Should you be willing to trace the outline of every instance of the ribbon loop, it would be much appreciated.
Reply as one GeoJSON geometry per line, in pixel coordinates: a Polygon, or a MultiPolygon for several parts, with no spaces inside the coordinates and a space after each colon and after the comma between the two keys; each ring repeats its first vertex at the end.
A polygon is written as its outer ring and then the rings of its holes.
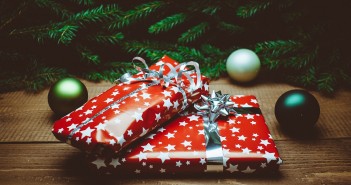
{"type": "Polygon", "coordinates": [[[143,74],[142,77],[134,78],[130,73],[126,73],[121,76],[116,82],[123,83],[146,82],[155,83],[159,84],[165,88],[169,87],[169,85],[173,85],[177,87],[183,96],[183,102],[182,111],[188,106],[188,102],[186,94],[183,88],[184,84],[182,78],[184,75],[189,82],[188,92],[192,92],[196,90],[202,86],[201,75],[200,69],[198,63],[193,61],[187,62],[182,63],[174,67],[174,66],[168,63],[161,64],[158,71],[149,69],[148,65],[144,59],[140,57],[134,57],[132,60],[133,66],[138,71],[143,74]],[[144,66],[143,68],[136,65],[135,62],[141,62],[144,66]],[[165,75],[165,66],[167,66],[170,71],[165,75]],[[194,70],[188,70],[185,68],[189,66],[194,67],[194,70]],[[190,76],[196,74],[196,83],[194,80],[192,76],[190,76]]]}

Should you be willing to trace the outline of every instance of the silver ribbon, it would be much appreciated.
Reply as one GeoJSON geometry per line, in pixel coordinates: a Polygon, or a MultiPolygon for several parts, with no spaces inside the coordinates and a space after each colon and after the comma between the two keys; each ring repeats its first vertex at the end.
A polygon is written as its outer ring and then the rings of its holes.
{"type": "Polygon", "coordinates": [[[130,73],[126,73],[121,76],[116,82],[128,83],[141,82],[145,81],[146,82],[151,82],[142,87],[139,88],[117,100],[100,111],[90,118],[87,119],[81,124],[71,131],[67,138],[67,143],[71,144],[71,140],[74,134],[80,130],[83,126],[89,123],[98,116],[102,114],[116,104],[131,96],[131,95],[140,91],[148,87],[158,85],[160,84],[167,88],[171,84],[177,86],[179,90],[183,96],[183,105],[181,110],[184,110],[188,105],[187,97],[185,92],[183,88],[184,85],[182,81],[183,74],[190,82],[189,91],[192,92],[196,90],[202,86],[201,78],[201,74],[198,63],[193,61],[182,63],[174,67],[171,64],[167,63],[161,65],[159,71],[150,70],[144,59],[140,57],[134,57],[132,61],[134,68],[143,73],[143,77],[139,78],[134,78],[130,73]],[[135,65],[134,61],[138,61],[144,64],[145,69],[135,65]],[[164,75],[164,67],[165,65],[169,67],[170,71],[167,75],[164,75]],[[194,70],[197,78],[196,84],[190,74],[194,74],[194,70]],[[195,69],[190,71],[186,70],[186,66],[193,66],[195,69]],[[175,78],[175,84],[173,81],[175,78]]]}
{"type": "MultiPolygon", "coordinates": [[[[231,114],[235,114],[237,113],[234,109],[234,103],[230,99],[230,95],[226,94],[222,95],[220,91],[216,92],[213,91],[211,95],[207,96],[201,95],[202,100],[202,104],[195,104],[194,107],[199,111],[198,114],[202,116],[204,121],[204,128],[206,147],[206,157],[209,165],[221,165],[223,168],[223,157],[222,146],[219,132],[218,127],[216,120],[219,116],[227,116],[231,114]]],[[[215,169],[218,171],[219,168],[215,169]]]]}

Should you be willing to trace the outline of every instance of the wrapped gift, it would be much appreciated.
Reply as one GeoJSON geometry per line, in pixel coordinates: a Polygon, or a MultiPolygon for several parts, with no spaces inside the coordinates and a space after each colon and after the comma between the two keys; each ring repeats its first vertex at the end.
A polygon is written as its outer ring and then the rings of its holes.
{"type": "Polygon", "coordinates": [[[222,95],[219,93],[213,93],[210,97],[202,96],[205,103],[194,105],[198,112],[178,117],[148,135],[129,147],[121,153],[108,156],[104,155],[90,154],[87,158],[89,166],[100,173],[107,174],[125,174],[123,173],[136,174],[163,174],[206,172],[214,171],[228,173],[255,173],[276,171],[282,162],[274,142],[259,108],[259,105],[255,96],[236,96],[222,95]]]}
{"type": "Polygon", "coordinates": [[[133,64],[140,72],[135,75],[125,74],[119,79],[120,83],[97,96],[91,99],[79,108],[55,122],[52,131],[56,138],[89,153],[94,153],[99,152],[99,148],[109,148],[116,153],[135,140],[151,131],[155,128],[192,104],[191,102],[198,100],[203,93],[208,93],[208,78],[201,76],[197,62],[188,62],[179,64],[175,61],[165,55],[161,60],[149,68],[144,60],[138,57],[133,59],[133,64]],[[141,62],[145,67],[137,67],[134,62],[141,62]],[[188,70],[189,65],[194,70],[188,70]]]}

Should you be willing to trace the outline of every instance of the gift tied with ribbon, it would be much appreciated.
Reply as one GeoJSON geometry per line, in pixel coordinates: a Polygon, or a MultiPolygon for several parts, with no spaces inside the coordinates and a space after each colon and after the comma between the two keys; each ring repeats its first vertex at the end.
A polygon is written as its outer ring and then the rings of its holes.
{"type": "Polygon", "coordinates": [[[222,145],[220,136],[217,122],[216,121],[219,116],[223,116],[226,117],[230,115],[245,114],[253,113],[257,114],[261,114],[260,108],[254,108],[250,107],[240,108],[234,107],[235,103],[230,100],[230,95],[226,94],[222,95],[221,91],[215,92],[214,90],[211,95],[207,96],[201,95],[202,101],[201,103],[194,104],[194,108],[199,111],[197,114],[203,116],[206,149],[207,167],[207,171],[209,172],[213,171],[217,172],[223,170],[223,156],[222,145]]]}
{"type": "Polygon", "coordinates": [[[180,64],[175,67],[168,63],[161,64],[158,71],[154,70],[150,70],[146,62],[143,58],[139,57],[134,57],[132,61],[133,65],[135,69],[143,74],[142,77],[136,77],[138,78],[133,77],[130,73],[126,73],[121,76],[116,82],[125,83],[146,82],[150,82],[149,86],[154,85],[162,85],[163,87],[167,87],[170,85],[175,85],[183,95],[183,104],[182,111],[188,106],[188,101],[184,89],[182,88],[184,85],[182,81],[182,76],[184,75],[190,83],[188,90],[190,92],[194,91],[202,86],[201,79],[201,74],[198,63],[193,61],[185,62],[180,64]],[[144,65],[144,68],[139,67],[134,63],[135,61],[140,62],[144,65]],[[164,69],[166,65],[170,70],[169,74],[164,74],[164,69]],[[196,83],[190,75],[195,72],[196,76],[196,83]],[[186,70],[186,66],[193,66],[195,70],[186,70]]]}
{"type": "MultiPolygon", "coordinates": [[[[126,73],[119,78],[117,82],[125,84],[131,84],[141,82],[147,82],[142,84],[139,88],[133,90],[120,98],[116,100],[91,116],[87,118],[80,124],[75,128],[71,130],[66,139],[66,143],[73,144],[72,139],[75,133],[79,132],[83,126],[94,122],[94,119],[101,115],[110,110],[115,106],[122,102],[126,99],[131,97],[132,95],[150,87],[160,85],[165,88],[167,88],[170,86],[175,86],[182,95],[182,103],[183,105],[179,111],[179,112],[183,110],[188,107],[190,101],[195,101],[186,96],[196,97],[200,92],[194,92],[202,87],[201,75],[198,63],[193,61],[187,62],[182,63],[176,66],[174,66],[169,63],[165,63],[161,61],[158,63],[159,68],[158,71],[150,69],[144,59],[139,57],[135,57],[132,61],[133,65],[139,72],[138,74],[133,76],[129,73],[126,73]],[[145,67],[140,67],[135,64],[137,62],[141,62],[145,67]],[[184,80],[188,80],[187,85],[184,85],[184,80]],[[188,70],[188,67],[193,67],[193,70],[188,70]],[[168,71],[167,75],[164,71],[168,71]],[[169,69],[165,70],[166,66],[169,69]]],[[[135,138],[130,141],[126,141],[126,145],[133,140],[138,138],[135,138]]],[[[125,146],[121,147],[124,148],[125,146]]]]}

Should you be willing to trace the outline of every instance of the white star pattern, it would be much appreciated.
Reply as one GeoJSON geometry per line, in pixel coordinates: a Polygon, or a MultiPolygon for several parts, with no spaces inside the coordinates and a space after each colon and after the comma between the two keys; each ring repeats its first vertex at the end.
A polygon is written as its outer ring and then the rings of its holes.
{"type": "Polygon", "coordinates": [[[134,135],[133,134],[132,130],[128,130],[127,133],[128,136],[134,135]]]}
{"type": "Polygon", "coordinates": [[[173,102],[173,108],[176,109],[177,109],[179,105],[178,100],[177,100],[173,102]]]}
{"type": "Polygon", "coordinates": [[[100,124],[94,127],[98,130],[105,130],[106,125],[102,123],[98,123],[100,124]]]}
{"type": "Polygon", "coordinates": [[[161,117],[160,113],[156,113],[155,115],[155,119],[158,123],[159,121],[161,118],[161,117]]]}
{"type": "Polygon", "coordinates": [[[185,140],[184,141],[184,142],[180,143],[185,146],[183,147],[191,146],[191,140],[190,142],[185,140]]]}
{"type": "Polygon", "coordinates": [[[143,92],[140,96],[145,100],[146,99],[151,99],[150,94],[143,92]]]}
{"type": "Polygon", "coordinates": [[[242,172],[248,174],[248,173],[252,173],[256,171],[256,169],[251,169],[248,165],[247,167],[244,171],[243,169],[242,172]]]}
{"type": "Polygon", "coordinates": [[[149,142],[147,145],[141,146],[143,148],[143,152],[147,151],[151,151],[152,152],[154,147],[156,146],[150,144],[149,142]]]}
{"type": "Polygon", "coordinates": [[[239,132],[240,128],[232,127],[234,128],[230,129],[232,132],[233,133],[239,132]]]}
{"type": "Polygon", "coordinates": [[[271,143],[267,140],[262,140],[262,138],[260,144],[262,144],[266,146],[270,144],[271,143]]]}
{"type": "Polygon", "coordinates": [[[174,134],[169,133],[165,135],[168,139],[173,138],[174,138],[174,134]]]}
{"type": "Polygon", "coordinates": [[[163,148],[166,148],[168,151],[175,150],[175,145],[171,145],[169,144],[165,147],[163,148]]]}
{"type": "Polygon", "coordinates": [[[264,153],[263,157],[266,158],[267,162],[268,163],[273,160],[276,160],[275,153],[272,153],[265,151],[265,155],[264,153]]]}
{"type": "Polygon", "coordinates": [[[238,135],[238,140],[240,140],[245,141],[247,137],[246,137],[243,135],[239,136],[238,135]]]}
{"type": "Polygon", "coordinates": [[[115,99],[111,98],[107,98],[104,102],[109,103],[113,101],[115,99]]]}
{"type": "Polygon", "coordinates": [[[246,147],[247,148],[242,149],[242,153],[246,154],[250,154],[251,150],[246,147]]]}
{"type": "Polygon", "coordinates": [[[170,100],[169,98],[165,100],[163,100],[164,104],[163,107],[167,107],[168,110],[172,105],[173,105],[170,100]]]}
{"type": "Polygon", "coordinates": [[[169,155],[169,153],[167,153],[159,152],[161,153],[157,156],[160,160],[161,158],[162,164],[163,162],[164,164],[165,160],[170,160],[169,155]]]}
{"type": "Polygon", "coordinates": [[[90,137],[92,132],[96,129],[92,129],[89,127],[87,128],[83,131],[79,131],[82,133],[81,139],[83,139],[85,137],[90,137]]]}
{"type": "Polygon", "coordinates": [[[147,154],[147,153],[140,152],[138,155],[135,156],[139,158],[139,162],[143,160],[144,158],[146,161],[147,157],[146,158],[147,154]]]}
{"type": "Polygon", "coordinates": [[[136,122],[143,121],[142,114],[143,113],[133,112],[135,113],[131,116],[135,118],[136,122]]]}
{"type": "Polygon", "coordinates": [[[191,121],[198,121],[199,116],[192,115],[187,118],[191,121]]]}
{"type": "Polygon", "coordinates": [[[254,119],[254,115],[250,114],[246,114],[248,115],[245,115],[246,119],[254,119]]]}
{"type": "Polygon", "coordinates": [[[171,92],[169,91],[164,90],[162,93],[165,97],[171,97],[171,92]]]}
{"type": "Polygon", "coordinates": [[[180,167],[182,165],[181,161],[177,161],[176,164],[177,167],[180,167]]]}
{"type": "Polygon", "coordinates": [[[119,158],[115,159],[112,159],[111,163],[110,164],[116,168],[117,166],[121,165],[119,162],[119,158]]]}
{"type": "Polygon", "coordinates": [[[185,126],[189,123],[187,123],[183,121],[184,122],[179,122],[179,126],[185,126]]]}
{"type": "Polygon", "coordinates": [[[78,124],[71,123],[73,124],[71,125],[68,127],[67,126],[68,130],[69,131],[70,131],[76,128],[77,128],[77,126],[78,124]]]}
{"type": "MultiPolygon", "coordinates": [[[[172,85],[157,92],[148,90],[146,83],[124,83],[112,90],[108,90],[106,94],[100,95],[63,118],[65,124],[61,127],[54,127],[53,131],[64,136],[75,130],[76,134],[72,138],[73,146],[83,146],[89,149],[96,145],[101,143],[104,147],[118,150],[128,143],[156,128],[155,132],[148,135],[138,144],[126,147],[120,158],[115,159],[111,157],[102,159],[99,155],[92,156],[91,160],[93,165],[104,172],[111,174],[124,169],[132,173],[156,172],[161,173],[178,173],[177,170],[184,170],[190,166],[206,164],[205,152],[198,147],[205,147],[203,123],[201,115],[184,113],[162,128],[158,126],[161,121],[170,120],[183,103],[179,87],[172,85]],[[112,125],[125,130],[112,132],[112,125]],[[122,100],[118,99],[132,92],[136,93],[122,100]],[[129,120],[137,125],[127,126],[129,120]],[[147,114],[143,113],[150,107],[152,111],[147,114]],[[80,128],[81,122],[87,125],[80,128]],[[183,154],[184,158],[176,157],[183,154]],[[127,166],[135,166],[127,169],[127,166]],[[139,86],[145,87],[143,90],[139,86]],[[179,98],[175,98],[176,93],[179,98]],[[100,113],[100,109],[105,111],[100,113]],[[97,103],[92,104],[93,100],[97,103]]],[[[267,129],[261,114],[244,114],[221,117],[217,128],[222,128],[220,137],[222,144],[224,170],[231,172],[252,173],[258,170],[272,170],[271,166],[282,164],[273,141],[267,129]],[[260,158],[256,165],[249,163],[242,163],[240,157],[234,160],[231,156],[234,152],[245,159],[251,155],[260,158]]],[[[259,107],[256,99],[252,96],[237,96],[230,98],[238,108],[245,107],[259,107]]],[[[188,93],[188,81],[181,87],[188,93]]],[[[201,91],[208,88],[208,83],[203,83],[201,91]]],[[[144,74],[140,73],[139,78],[144,74]]]]}
{"type": "Polygon", "coordinates": [[[126,143],[126,141],[123,136],[124,135],[117,137],[118,143],[119,144],[122,146],[125,141],[126,143]]]}
{"type": "Polygon", "coordinates": [[[235,165],[229,164],[229,168],[227,169],[225,169],[231,173],[239,171],[238,169],[238,165],[235,165]]]}
{"type": "Polygon", "coordinates": [[[100,169],[102,167],[106,167],[104,160],[104,159],[99,158],[94,161],[92,163],[96,165],[97,169],[100,169]]]}

